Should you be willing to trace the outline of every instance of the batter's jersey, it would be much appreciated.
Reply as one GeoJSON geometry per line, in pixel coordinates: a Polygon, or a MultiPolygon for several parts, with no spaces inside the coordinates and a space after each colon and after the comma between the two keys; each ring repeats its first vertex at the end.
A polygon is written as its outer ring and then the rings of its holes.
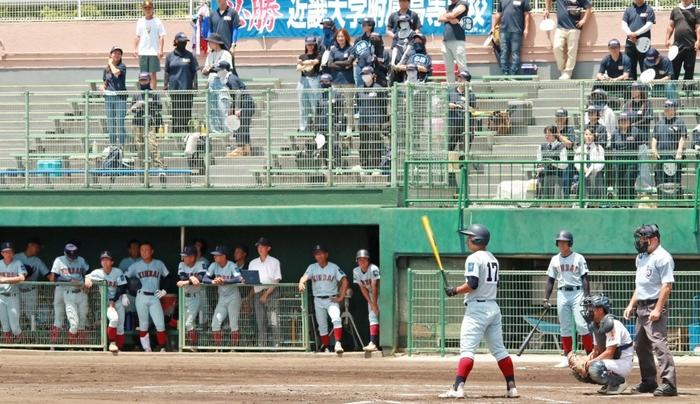
{"type": "MultiPolygon", "coordinates": [[[[209,278],[213,280],[217,277],[221,277],[225,281],[233,279],[237,277],[242,277],[239,269],[235,263],[231,261],[227,261],[226,265],[222,267],[215,262],[210,265],[206,274],[209,278]]],[[[217,287],[218,292],[220,296],[228,296],[239,292],[239,288],[232,284],[225,284],[217,287]]]]}
{"type": "Polygon", "coordinates": [[[465,262],[465,280],[472,276],[477,277],[479,281],[477,289],[465,295],[464,303],[466,304],[471,301],[476,300],[495,300],[497,296],[497,292],[499,277],[499,263],[492,253],[484,250],[480,250],[470,255],[465,262]]]}
{"type": "MultiPolygon", "coordinates": [[[[89,267],[85,260],[80,256],[71,262],[65,255],[56,258],[52,266],[51,272],[59,276],[74,279],[79,282],[83,282],[85,275],[89,269],[89,267]]],[[[65,290],[63,287],[60,291],[65,290]]]]}
{"type": "Polygon", "coordinates": [[[636,285],[637,299],[641,300],[658,299],[659,297],[662,284],[667,283],[674,283],[674,278],[673,273],[675,266],[672,256],[660,245],[650,254],[646,253],[639,254],[636,259],[636,285]]]}
{"type": "Polygon", "coordinates": [[[136,259],[129,257],[125,257],[127,258],[122,259],[118,266],[118,267],[127,270],[133,263],[137,262],[142,261],[142,260],[141,256],[136,259]]]}
{"type": "MultiPolygon", "coordinates": [[[[630,349],[622,350],[621,354],[619,359],[632,361],[634,354],[634,349],[631,349],[632,340],[631,336],[625,326],[618,320],[614,320],[614,329],[605,334],[606,341],[605,342],[605,347],[629,345],[630,349]]],[[[600,334],[593,333],[593,335],[598,335],[600,334]]]]}
{"type": "MultiPolygon", "coordinates": [[[[203,270],[200,263],[196,262],[193,267],[189,267],[185,262],[180,262],[178,268],[178,279],[185,280],[182,278],[187,278],[188,281],[191,276],[203,275],[207,272],[203,270]]],[[[183,288],[186,293],[199,293],[201,290],[201,285],[188,285],[183,288]]]]}
{"type": "MultiPolygon", "coordinates": [[[[13,259],[9,264],[6,264],[4,260],[0,260],[0,276],[5,277],[16,277],[22,275],[26,276],[27,272],[23,263],[17,259],[13,259]]],[[[18,285],[15,283],[0,283],[0,293],[16,293],[19,291],[18,285]]]]}
{"type": "Polygon", "coordinates": [[[323,268],[317,263],[308,266],[308,267],[304,274],[306,276],[312,281],[312,290],[314,296],[337,296],[338,292],[338,281],[347,275],[335,264],[331,262],[327,262],[327,265],[323,268]]]}
{"type": "Polygon", "coordinates": [[[160,289],[160,276],[165,277],[170,273],[162,261],[154,259],[149,263],[145,263],[144,260],[136,262],[129,267],[127,271],[126,276],[130,278],[134,276],[138,277],[142,286],[140,290],[148,292],[154,293],[160,289]]]}
{"type": "Polygon", "coordinates": [[[127,281],[123,272],[120,268],[112,267],[110,273],[106,274],[104,268],[97,269],[91,272],[88,276],[93,282],[106,282],[108,299],[114,301],[119,286],[126,285],[127,281]]]}
{"type": "Polygon", "coordinates": [[[28,275],[24,281],[37,281],[40,275],[46,276],[49,272],[48,268],[45,264],[39,257],[35,256],[30,257],[26,257],[25,253],[21,253],[14,255],[14,259],[18,260],[24,264],[26,270],[28,275]]]}
{"type": "Polygon", "coordinates": [[[581,255],[573,251],[569,256],[563,257],[560,252],[551,259],[547,273],[548,276],[556,279],[559,287],[569,286],[570,287],[578,287],[582,286],[582,282],[581,277],[589,272],[585,258],[581,255]]]}
{"type": "Polygon", "coordinates": [[[364,287],[369,291],[370,295],[372,294],[372,280],[379,280],[380,278],[379,268],[375,264],[370,264],[367,271],[363,273],[360,266],[353,268],[353,279],[354,283],[358,284],[364,287]]]}

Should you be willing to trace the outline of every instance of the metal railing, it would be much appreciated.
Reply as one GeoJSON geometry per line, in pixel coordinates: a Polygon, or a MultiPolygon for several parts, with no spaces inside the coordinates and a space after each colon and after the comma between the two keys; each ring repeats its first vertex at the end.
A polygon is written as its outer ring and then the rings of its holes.
{"type": "MultiPolygon", "coordinates": [[[[452,354],[459,353],[460,329],[465,310],[462,295],[452,298],[445,297],[442,279],[438,271],[414,270],[409,269],[407,302],[408,318],[407,336],[408,354],[425,352],[429,353],[452,354]]],[[[534,323],[542,312],[542,305],[547,277],[544,272],[526,271],[500,271],[499,276],[499,291],[497,300],[502,314],[504,344],[510,353],[516,352],[527,334],[532,330],[534,323]]],[[[700,324],[697,317],[697,309],[700,272],[676,271],[673,291],[669,299],[670,311],[668,322],[668,335],[669,345],[674,355],[687,355],[700,345],[700,324]]],[[[634,337],[635,319],[625,320],[621,316],[635,288],[635,273],[628,271],[596,271],[589,273],[592,293],[604,293],[611,299],[611,313],[618,317],[634,337]]],[[[550,299],[554,309],[545,316],[530,344],[527,352],[538,353],[561,353],[558,321],[556,311],[556,289],[550,299]]],[[[464,271],[446,271],[450,283],[455,286],[464,283],[464,271]]],[[[477,352],[488,353],[487,349],[483,342],[477,352]]]]}

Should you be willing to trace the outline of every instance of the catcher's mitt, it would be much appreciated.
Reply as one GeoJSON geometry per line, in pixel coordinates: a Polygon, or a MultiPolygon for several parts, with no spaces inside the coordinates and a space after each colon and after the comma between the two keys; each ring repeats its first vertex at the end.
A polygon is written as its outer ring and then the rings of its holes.
{"type": "Polygon", "coordinates": [[[589,376],[586,368],[586,364],[587,360],[586,357],[577,355],[573,352],[570,352],[567,357],[568,362],[569,364],[569,368],[579,374],[582,378],[586,378],[589,376]]]}

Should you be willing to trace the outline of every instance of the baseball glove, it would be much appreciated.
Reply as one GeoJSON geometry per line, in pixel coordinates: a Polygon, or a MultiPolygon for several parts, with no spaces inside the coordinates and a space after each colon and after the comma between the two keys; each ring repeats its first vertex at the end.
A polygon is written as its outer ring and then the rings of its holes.
{"type": "Polygon", "coordinates": [[[577,355],[573,352],[570,352],[567,357],[568,362],[569,364],[569,368],[577,373],[583,378],[588,378],[588,372],[586,368],[586,364],[587,360],[586,357],[577,355]]]}

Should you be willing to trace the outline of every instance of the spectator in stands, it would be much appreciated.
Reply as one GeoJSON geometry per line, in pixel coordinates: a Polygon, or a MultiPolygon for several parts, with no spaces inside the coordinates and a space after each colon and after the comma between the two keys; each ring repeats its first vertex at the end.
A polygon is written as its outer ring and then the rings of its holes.
{"type": "Polygon", "coordinates": [[[450,151],[462,150],[466,150],[466,145],[463,143],[465,138],[465,129],[469,136],[470,145],[473,140],[473,131],[467,128],[465,120],[467,115],[476,111],[476,101],[475,94],[469,90],[468,100],[467,104],[467,84],[471,79],[471,75],[467,70],[459,73],[456,77],[457,87],[449,87],[449,93],[448,128],[449,138],[448,147],[450,151]]]}
{"type": "Polygon", "coordinates": [[[681,171],[678,164],[669,164],[669,161],[673,162],[673,160],[680,161],[683,157],[683,151],[687,135],[687,131],[686,124],[676,115],[678,106],[678,101],[670,99],[664,102],[664,109],[663,116],[655,125],[651,143],[651,154],[654,159],[660,160],[660,163],[656,165],[655,178],[657,187],[666,183],[680,184],[681,176],[681,171]]]}
{"type": "Polygon", "coordinates": [[[646,38],[651,39],[651,29],[655,22],[655,13],[652,7],[646,4],[645,0],[634,0],[633,4],[626,9],[623,16],[622,25],[622,29],[625,33],[627,37],[625,45],[625,54],[629,57],[631,64],[631,68],[629,78],[633,80],[637,80],[637,65],[641,72],[645,70],[644,60],[646,56],[645,52],[640,52],[636,46],[639,38],[646,38]]]}
{"type": "Polygon", "coordinates": [[[420,16],[415,12],[409,9],[410,0],[398,0],[399,10],[391,13],[386,22],[386,32],[388,37],[392,39],[392,47],[395,40],[396,42],[396,35],[399,31],[399,20],[402,15],[408,15],[415,33],[419,33],[422,26],[422,21],[420,16]]]}
{"type": "MultiPolygon", "coordinates": [[[[648,151],[648,145],[654,113],[651,101],[647,99],[647,92],[648,86],[640,82],[634,82],[631,87],[631,99],[625,104],[624,111],[628,113],[631,121],[631,126],[635,128],[640,132],[639,153],[639,160],[646,160],[649,158],[648,151]]],[[[650,164],[644,163],[639,165],[639,174],[642,188],[648,189],[652,187],[650,168],[650,164]]]]}
{"type": "Polygon", "coordinates": [[[298,57],[296,70],[301,74],[297,87],[300,110],[300,120],[299,131],[304,132],[308,131],[311,124],[311,120],[318,95],[320,71],[322,54],[320,52],[315,35],[308,35],[305,40],[305,52],[298,57]]]}
{"type": "MultiPolygon", "coordinates": [[[[569,159],[573,161],[574,151],[581,141],[580,137],[569,124],[568,112],[565,108],[560,108],[555,111],[555,138],[566,148],[569,159]]],[[[564,189],[570,189],[571,184],[576,173],[576,169],[571,165],[569,165],[563,174],[563,181],[562,181],[564,189]]]]}
{"type": "MultiPolygon", "coordinates": [[[[561,73],[559,79],[564,80],[571,79],[577,58],[578,44],[582,29],[588,20],[592,11],[592,3],[588,0],[556,0],[557,6],[557,21],[558,25],[554,35],[553,51],[558,68],[561,73]],[[585,9],[583,17],[581,17],[581,9],[585,9]]],[[[544,19],[548,18],[552,0],[546,0],[544,19]]]]}
{"type": "MultiPolygon", "coordinates": [[[[325,55],[330,53],[330,48],[334,45],[335,41],[336,26],[332,18],[324,18],[320,24],[322,27],[323,35],[322,40],[319,47],[319,52],[325,55]]],[[[332,73],[326,62],[326,64],[321,65],[321,73],[332,73]]]]}
{"type": "MultiPolygon", "coordinates": [[[[608,150],[611,146],[612,134],[614,133],[617,125],[615,114],[611,107],[608,104],[607,92],[601,88],[593,90],[590,99],[591,104],[597,108],[598,116],[598,124],[603,126],[605,130],[605,136],[601,137],[600,133],[598,133],[596,128],[597,142],[608,150]]],[[[591,123],[590,118],[590,114],[587,114],[585,121],[586,124],[591,123]]]]}
{"type": "MultiPolygon", "coordinates": [[[[530,14],[531,9],[529,0],[514,1],[510,0],[499,0],[498,3],[496,16],[491,27],[500,26],[500,43],[501,51],[499,64],[503,75],[519,75],[521,64],[521,49],[523,40],[527,38],[529,34],[530,14]],[[509,55],[511,60],[509,64],[509,55]]],[[[489,34],[493,35],[494,27],[489,34]]]]}
{"type": "Polygon", "coordinates": [[[584,197],[591,199],[601,199],[603,196],[603,169],[605,165],[602,163],[592,163],[595,161],[605,161],[605,155],[604,148],[596,143],[597,135],[591,128],[587,128],[584,132],[584,143],[576,151],[574,161],[585,161],[585,164],[575,164],[579,177],[579,186],[584,183],[584,197]]]}
{"type": "Polygon", "coordinates": [[[622,162],[615,165],[615,170],[617,181],[617,187],[619,198],[625,200],[629,200],[633,199],[635,192],[635,184],[638,170],[636,164],[624,163],[627,161],[636,160],[638,156],[638,145],[642,140],[642,134],[638,128],[631,126],[631,118],[629,112],[623,111],[619,113],[618,123],[618,127],[613,136],[612,147],[614,151],[614,160],[622,162]]]}
{"type": "Polygon", "coordinates": [[[657,49],[651,47],[647,52],[645,62],[648,69],[652,69],[655,71],[655,75],[653,85],[651,92],[651,97],[666,97],[669,99],[675,99],[675,85],[671,84],[670,81],[674,75],[673,65],[668,57],[660,55],[657,49]],[[670,82],[664,84],[663,82],[670,82]]]}
{"type": "MultiPolygon", "coordinates": [[[[132,104],[129,110],[133,115],[132,125],[139,158],[144,160],[144,135],[146,132],[146,121],[144,117],[146,116],[146,91],[151,89],[150,83],[151,75],[148,71],[139,73],[139,85],[141,91],[133,96],[132,100],[132,104]]],[[[156,137],[157,128],[161,128],[163,124],[162,113],[162,102],[158,93],[148,92],[148,148],[152,168],[167,169],[161,157],[156,137]]]]}
{"type": "MultiPolygon", "coordinates": [[[[354,61],[359,61],[363,55],[370,53],[370,46],[371,35],[374,31],[375,27],[375,20],[371,17],[365,17],[357,20],[358,23],[361,24],[362,34],[355,38],[353,43],[354,61]]],[[[357,86],[361,86],[361,68],[358,63],[354,65],[354,81],[357,86]]]]}
{"type": "Polygon", "coordinates": [[[209,31],[218,33],[224,42],[223,49],[228,50],[232,58],[231,64],[232,68],[231,71],[234,75],[238,76],[235,66],[235,50],[238,37],[238,30],[241,24],[239,16],[235,9],[228,7],[228,0],[215,0],[218,6],[218,10],[211,12],[209,20],[209,31]]]}
{"type": "Polygon", "coordinates": [[[173,91],[171,95],[173,119],[173,133],[188,133],[188,123],[192,117],[193,93],[190,91],[198,89],[197,74],[199,67],[197,60],[194,54],[186,48],[189,40],[184,32],[179,32],[174,39],[173,46],[176,48],[166,56],[165,65],[165,70],[164,89],[173,91]]]}
{"type": "Polygon", "coordinates": [[[562,199],[569,193],[564,191],[563,186],[563,176],[567,167],[567,163],[561,163],[567,161],[567,152],[565,147],[555,138],[556,128],[554,125],[545,127],[544,132],[546,142],[540,145],[537,151],[537,161],[541,161],[536,170],[538,183],[537,190],[537,199],[562,199]]]}
{"type": "MultiPolygon", "coordinates": [[[[335,32],[335,43],[330,49],[330,54],[328,63],[333,79],[333,84],[334,88],[355,88],[355,83],[352,69],[354,58],[352,51],[352,47],[350,44],[350,37],[348,33],[345,29],[340,29],[335,32]]],[[[352,131],[353,112],[351,103],[347,103],[345,112],[348,132],[352,131]]]]}
{"type": "Polygon", "coordinates": [[[390,60],[391,69],[389,73],[388,83],[389,87],[393,86],[393,83],[405,78],[397,68],[397,66],[406,64],[409,56],[407,52],[413,48],[414,42],[414,37],[416,33],[413,28],[413,22],[409,16],[410,15],[401,15],[398,21],[399,29],[394,38],[391,49],[391,62],[390,60]]]}
{"type": "Polygon", "coordinates": [[[140,72],[150,72],[150,85],[154,91],[157,87],[157,79],[156,75],[160,70],[160,60],[163,56],[164,52],[164,37],[166,32],[160,19],[154,16],[154,4],[152,0],[145,0],[142,5],[144,16],[137,21],[136,35],[134,41],[134,57],[138,58],[139,62],[140,72]]]}
{"type": "Polygon", "coordinates": [[[234,115],[240,118],[240,127],[234,134],[237,144],[237,148],[228,155],[232,157],[245,156],[251,156],[250,127],[253,115],[255,114],[255,103],[246,86],[236,75],[230,72],[231,67],[227,61],[221,61],[212,71],[217,72],[219,77],[223,77],[227,87],[232,93],[231,105],[228,115],[234,115]]]}
{"type": "Polygon", "coordinates": [[[697,51],[700,47],[700,14],[694,5],[692,0],[681,0],[678,6],[673,9],[670,16],[670,22],[667,29],[666,36],[666,46],[677,45],[679,52],[672,62],[673,70],[673,79],[678,80],[680,73],[681,67],[683,67],[684,73],[684,80],[693,80],[697,51]]]}
{"type": "Polygon", "coordinates": [[[385,49],[381,34],[375,31],[370,36],[371,52],[364,53],[358,60],[358,67],[363,68],[366,66],[370,66],[374,69],[377,83],[378,83],[383,87],[388,87],[388,74],[390,70],[390,55],[385,49]]]}
{"type": "Polygon", "coordinates": [[[355,95],[355,102],[359,116],[358,125],[360,137],[360,155],[361,167],[365,169],[378,169],[381,161],[382,141],[383,134],[388,133],[388,92],[377,83],[375,79],[374,71],[371,67],[367,66],[362,70],[362,76],[363,86],[359,88],[355,95]]]}
{"type": "MultiPolygon", "coordinates": [[[[609,91],[613,91],[618,93],[625,98],[628,98],[627,93],[628,85],[621,83],[630,77],[632,71],[630,58],[625,54],[621,53],[620,48],[620,42],[616,39],[611,39],[608,43],[609,54],[604,57],[600,64],[599,71],[597,75],[597,80],[603,83],[594,84],[594,88],[603,88],[609,91]]],[[[636,77],[636,67],[634,70],[636,77]]]]}
{"type": "Polygon", "coordinates": [[[211,70],[221,61],[232,62],[231,54],[223,48],[224,43],[221,37],[218,33],[211,33],[206,39],[211,51],[207,55],[202,73],[208,80],[208,100],[210,108],[210,115],[209,124],[210,132],[217,133],[222,133],[226,131],[224,122],[230,102],[230,98],[224,82],[215,74],[211,74],[211,70]]]}
{"type": "Polygon", "coordinates": [[[439,16],[438,21],[444,24],[442,48],[443,59],[446,67],[446,79],[450,84],[455,80],[451,73],[454,67],[455,61],[458,65],[460,71],[467,71],[466,50],[465,42],[466,38],[464,29],[461,25],[461,20],[468,15],[468,4],[463,0],[451,0],[446,8],[446,12],[439,16]]]}
{"type": "Polygon", "coordinates": [[[585,120],[586,125],[585,128],[590,130],[595,134],[597,138],[600,138],[602,142],[606,142],[607,134],[606,128],[601,121],[601,115],[603,111],[598,105],[592,104],[588,106],[586,111],[587,113],[585,120]]]}
{"type": "Polygon", "coordinates": [[[420,33],[415,33],[413,39],[413,48],[407,51],[407,55],[399,63],[395,68],[395,82],[426,82],[428,77],[432,74],[432,60],[428,53],[425,45],[426,41],[426,37],[420,33]],[[417,68],[413,71],[417,72],[415,77],[407,72],[407,65],[412,64],[417,68]],[[410,76],[413,80],[408,80],[410,76]]]}
{"type": "Polygon", "coordinates": [[[122,60],[123,50],[118,46],[113,46],[111,49],[107,67],[103,70],[103,84],[99,88],[100,91],[104,91],[105,99],[105,109],[107,113],[107,119],[110,144],[124,146],[126,136],[124,123],[127,108],[126,103],[127,98],[125,81],[126,79],[126,67],[122,60]]]}
{"type": "Polygon", "coordinates": [[[326,159],[328,156],[329,135],[333,136],[334,149],[336,164],[340,164],[339,141],[339,133],[345,131],[345,119],[343,113],[345,106],[345,98],[339,92],[332,90],[333,79],[331,75],[326,73],[321,76],[320,83],[322,90],[316,102],[314,124],[314,132],[318,135],[324,136],[324,142],[320,154],[322,159],[326,159]]]}

